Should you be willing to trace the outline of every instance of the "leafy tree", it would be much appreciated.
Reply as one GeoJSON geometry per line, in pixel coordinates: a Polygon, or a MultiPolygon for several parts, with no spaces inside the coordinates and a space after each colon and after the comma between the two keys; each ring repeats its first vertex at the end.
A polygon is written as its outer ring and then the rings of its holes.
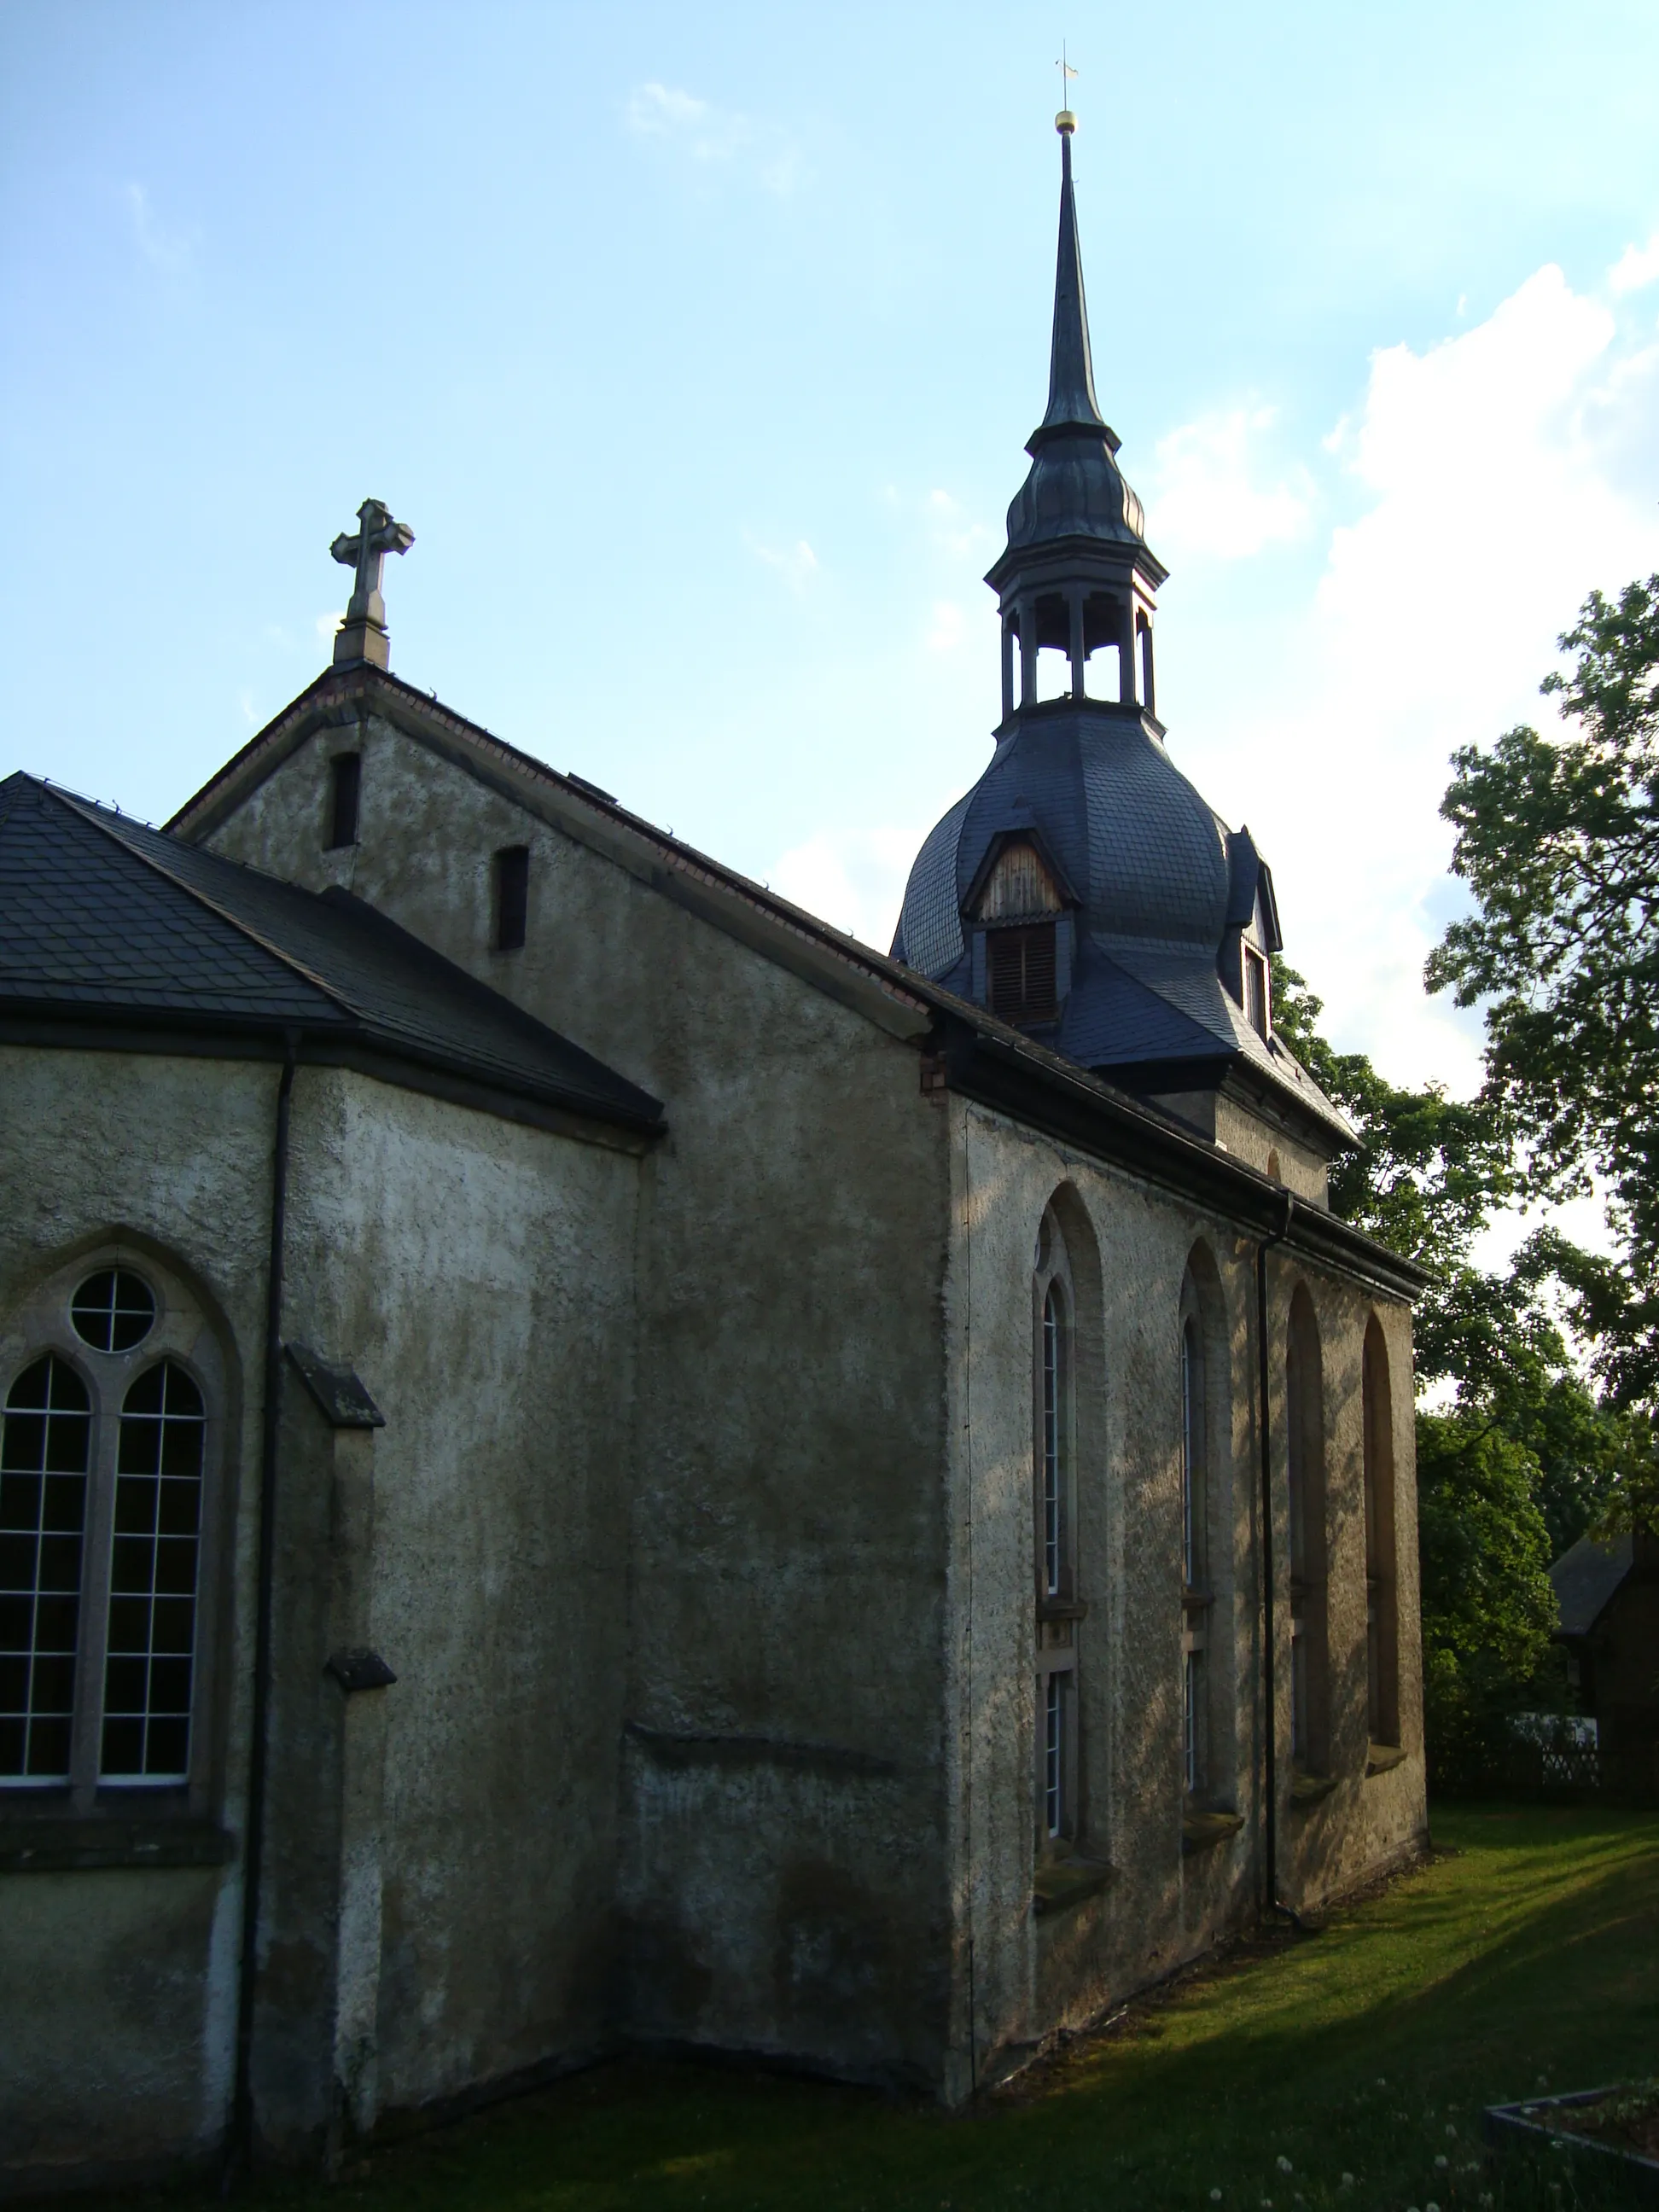
{"type": "Polygon", "coordinates": [[[1455,1103],[1436,1086],[1413,1091],[1389,1084],[1362,1054],[1337,1054],[1319,1029],[1322,1003],[1297,973],[1281,964],[1275,974],[1275,1027],[1356,1127],[1358,1142],[1332,1169],[1332,1209],[1432,1271],[1414,1329],[1419,1389],[1451,1386],[1447,1408],[1418,1414],[1419,1504],[1426,1727],[1437,1775],[1467,1777],[1480,1747],[1516,1709],[1564,1703],[1565,1680],[1548,1639],[1556,1615],[1547,1564],[1598,1521],[1627,1456],[1624,1425],[1596,1399],[1575,1365],[1552,1307],[1561,1255],[1547,1237],[1531,1239],[1505,1274],[1483,1273],[1469,1258],[1475,1237],[1516,1187],[1511,1124],[1492,1099],[1455,1103]]]}
{"type": "Polygon", "coordinates": [[[1559,1197],[1602,1182],[1622,1256],[1603,1263],[1556,1240],[1548,1258],[1575,1297],[1574,1320],[1599,1340],[1601,1370],[1621,1402],[1659,1413],[1659,574],[1626,586],[1615,602],[1595,592],[1559,646],[1578,657],[1571,673],[1552,673],[1541,688],[1561,701],[1566,729],[1547,738],[1527,726],[1510,730],[1491,750],[1462,749],[1442,811],[1458,830],[1452,868],[1470,884],[1477,911],[1450,927],[1427,965],[1428,988],[1451,990],[1461,1006],[1485,1000],[1488,1044],[1485,1103],[1526,1134],[1521,1159],[1530,1194],[1559,1197]]]}
{"type": "MultiPolygon", "coordinates": [[[[1558,1611],[1547,1572],[1551,1541],[1535,1498],[1540,1468],[1531,1452],[1497,1426],[1462,1410],[1449,1415],[1419,1413],[1417,1425],[1419,1561],[1421,1572],[1425,1730],[1432,1766],[1444,1778],[1465,1772],[1503,1716],[1539,1698],[1558,1611]]],[[[1553,1703],[1562,1685],[1550,1681],[1544,1694],[1553,1703]]]]}

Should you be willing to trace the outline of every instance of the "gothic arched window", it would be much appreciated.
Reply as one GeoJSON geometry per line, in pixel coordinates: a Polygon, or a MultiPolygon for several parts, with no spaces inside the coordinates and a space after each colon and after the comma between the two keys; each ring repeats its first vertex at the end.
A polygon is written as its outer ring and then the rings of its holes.
{"type": "Polygon", "coordinates": [[[17,1375],[7,1394],[0,1445],[0,1784],[48,1785],[69,1779],[92,1433],[91,1401],[86,1385],[65,1359],[49,1352],[17,1375]]]}
{"type": "Polygon", "coordinates": [[[1174,1351],[1178,1378],[1179,1523],[1177,1587],[1173,1595],[1179,1608],[1182,1772],[1183,1790],[1195,1809],[1218,1810],[1231,1803],[1234,1774],[1231,1590],[1230,1526],[1231,1475],[1228,1456],[1230,1363],[1224,1297],[1213,1255],[1202,1241],[1192,1249],[1182,1285],[1174,1351]]]}
{"type": "Polygon", "coordinates": [[[1365,1331],[1363,1361],[1364,1480],[1366,1570],[1369,1731],[1371,1741],[1389,1747],[1399,1743],[1397,1605],[1395,1581],[1395,1472],[1389,1368],[1382,1328],[1373,1315],[1365,1331]]]}
{"type": "Polygon", "coordinates": [[[1041,1336],[1041,1380],[1042,1409],[1040,1451],[1042,1472],[1041,1529],[1043,1593],[1051,1599],[1060,1595],[1069,1577],[1065,1408],[1063,1405],[1061,1293],[1057,1285],[1051,1282],[1044,1296],[1041,1336]]]}
{"type": "Polygon", "coordinates": [[[1291,1303],[1286,1352],[1286,1424],[1291,1649],[1291,1686],[1292,1764],[1304,1772],[1322,1774],[1329,1768],[1329,1726],[1327,1667],[1327,1537],[1322,1363],[1318,1325],[1306,1285],[1298,1285],[1291,1303]]]}
{"type": "Polygon", "coordinates": [[[1067,1846],[1078,1835],[1079,1782],[1077,1629],[1082,1609],[1078,1601],[1078,1513],[1075,1485],[1075,1294],[1066,1237],[1052,1210],[1044,1218],[1039,1237],[1036,1291],[1034,1500],[1036,1619],[1036,1622],[1038,1842],[1041,1853],[1067,1846]]]}
{"type": "Polygon", "coordinates": [[[73,1808],[88,1811],[100,1790],[184,1792],[203,1778],[204,1539],[210,1521],[210,1475],[217,1447],[220,1358],[200,1312],[167,1271],[122,1259],[68,1269],[29,1302],[23,1322],[0,1328],[3,1430],[0,1436],[0,1790],[67,1789],[73,1808]]]}

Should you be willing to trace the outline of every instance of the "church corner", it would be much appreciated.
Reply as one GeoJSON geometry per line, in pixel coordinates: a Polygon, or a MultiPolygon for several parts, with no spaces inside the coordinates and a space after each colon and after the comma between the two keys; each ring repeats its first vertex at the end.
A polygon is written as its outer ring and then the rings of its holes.
{"type": "Polygon", "coordinates": [[[1425,1843],[1410,1318],[1422,1275],[1329,1212],[1326,1170],[1352,1133],[1274,1032],[1269,979],[1281,925],[1267,862],[1196,793],[1156,707],[1157,559],[1095,389],[1068,114],[1065,112],[1049,395],[995,565],[1001,660],[990,759],[918,853],[890,955],[872,951],[404,682],[392,671],[383,567],[415,534],[373,499],[330,549],[355,581],[331,666],[157,831],[24,774],[0,784],[0,864],[13,887],[0,1017],[0,1974],[27,2024],[0,2059],[0,2191],[268,2161],[337,2166],[351,2142],[641,2047],[711,2050],[963,2104],[1074,2029],[1277,1910],[1314,1911],[1425,1843]]]}

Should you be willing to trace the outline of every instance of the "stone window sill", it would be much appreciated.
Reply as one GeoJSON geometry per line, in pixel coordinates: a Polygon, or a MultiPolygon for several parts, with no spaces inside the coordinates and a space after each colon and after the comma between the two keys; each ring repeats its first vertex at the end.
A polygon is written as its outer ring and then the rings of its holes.
{"type": "Polygon", "coordinates": [[[1036,1609],[1036,1617],[1040,1622],[1079,1621],[1087,1616],[1087,1602],[1074,1598],[1043,1597],[1039,1599],[1036,1609]]]}
{"type": "Polygon", "coordinates": [[[167,1868],[212,1866],[227,1863],[234,1854],[234,1839],[211,1820],[185,1817],[135,1819],[97,1815],[57,1818],[22,1817],[0,1808],[0,1874],[90,1870],[116,1868],[167,1868]]]}
{"type": "Polygon", "coordinates": [[[1306,1808],[1320,1802],[1330,1796],[1336,1787],[1337,1777],[1328,1775],[1298,1772],[1293,1776],[1291,1791],[1291,1802],[1293,1809],[1306,1808]]]}
{"type": "Polygon", "coordinates": [[[1243,1816],[1235,1811],[1221,1809],[1202,1809],[1189,1808],[1183,1812],[1182,1828],[1182,1850],[1184,1856],[1227,1841],[1240,1832],[1243,1826],[1243,1816]]]}
{"type": "Polygon", "coordinates": [[[1034,1878],[1033,1910],[1038,1917],[1059,1912],[1106,1888],[1115,1880],[1115,1870],[1106,1863],[1079,1856],[1052,1860],[1038,1864],[1034,1878]]]}
{"type": "Polygon", "coordinates": [[[1389,1771],[1402,1763],[1407,1756],[1406,1749],[1397,1745],[1387,1745],[1373,1741],[1369,1746],[1366,1775],[1370,1777],[1389,1771]]]}

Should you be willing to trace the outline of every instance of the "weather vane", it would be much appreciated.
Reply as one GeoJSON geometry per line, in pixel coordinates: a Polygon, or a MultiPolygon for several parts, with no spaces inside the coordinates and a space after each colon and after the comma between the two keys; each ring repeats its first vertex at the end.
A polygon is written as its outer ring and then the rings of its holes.
{"type": "Polygon", "coordinates": [[[1075,129],[1075,118],[1071,111],[1069,99],[1069,82],[1079,76],[1079,70],[1068,63],[1066,44],[1063,41],[1061,57],[1057,59],[1054,65],[1062,70],[1062,108],[1056,118],[1056,128],[1063,132],[1075,129]]]}

